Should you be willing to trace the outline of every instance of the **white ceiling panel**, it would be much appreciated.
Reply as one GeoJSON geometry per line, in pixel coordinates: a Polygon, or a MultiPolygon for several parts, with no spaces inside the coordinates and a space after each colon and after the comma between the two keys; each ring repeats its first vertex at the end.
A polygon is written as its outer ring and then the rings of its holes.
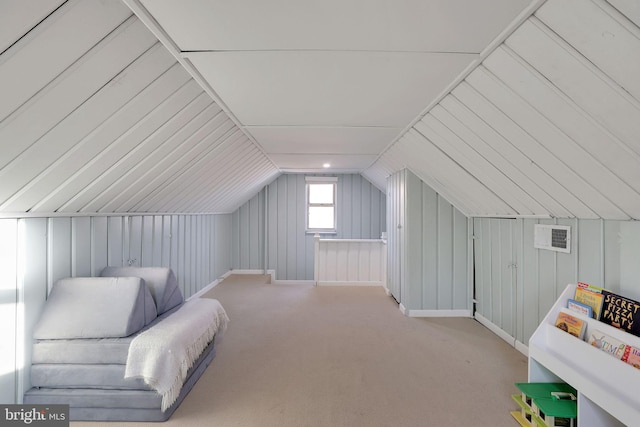
{"type": "Polygon", "coordinates": [[[629,198],[628,203],[632,205],[640,202],[638,195],[613,175],[596,160],[554,126],[539,113],[486,71],[485,67],[478,67],[466,80],[503,112],[525,132],[518,139],[517,146],[535,162],[557,179],[560,183],[585,202],[598,214],[606,218],[629,219],[628,215],[623,208],[613,203],[614,189],[629,198]]]}
{"type": "Polygon", "coordinates": [[[640,53],[640,28],[630,23],[617,15],[610,15],[611,9],[606,3],[580,0],[549,0],[536,12],[536,16],[556,34],[578,51],[588,60],[638,100],[640,100],[640,53]]]}
{"type": "MultiPolygon", "coordinates": [[[[541,114],[563,133],[572,140],[576,147],[588,152],[592,157],[607,168],[600,173],[617,175],[623,182],[622,187],[632,187],[636,192],[640,191],[640,156],[624,144],[612,134],[593,120],[588,114],[555,87],[550,84],[545,78],[507,47],[502,47],[494,52],[484,63],[487,69],[507,85],[541,114]]],[[[589,176],[595,173],[595,169],[589,168],[589,176]]],[[[574,156],[571,160],[578,160],[574,156]]]]}
{"type": "Polygon", "coordinates": [[[92,182],[121,159],[122,155],[135,149],[141,142],[202,92],[201,88],[187,76],[183,69],[176,64],[172,69],[164,74],[149,86],[144,91],[98,127],[89,135],[81,140],[33,179],[1,207],[11,211],[30,210],[44,198],[50,196],[53,192],[64,191],[65,183],[92,182]]]}
{"type": "Polygon", "coordinates": [[[153,156],[158,156],[164,145],[170,144],[171,140],[175,141],[179,140],[181,131],[188,131],[191,122],[207,107],[211,105],[211,100],[206,94],[201,93],[184,108],[149,136],[140,142],[131,150],[111,165],[103,172],[91,180],[89,185],[83,184],[83,181],[74,176],[69,178],[61,185],[40,200],[38,204],[33,207],[32,211],[41,211],[48,212],[76,207],[77,211],[90,204],[96,204],[100,206],[124,191],[134,182],[145,162],[153,156]]]}
{"type": "Polygon", "coordinates": [[[374,4],[366,0],[328,0],[320,2],[302,2],[294,0],[260,1],[180,0],[142,0],[141,2],[182,51],[213,50],[356,50],[479,52],[530,3],[526,0],[493,0],[480,2],[463,0],[438,0],[434,1],[410,0],[399,2],[395,0],[381,0],[374,4]]]}
{"type": "Polygon", "coordinates": [[[64,0],[42,0],[35,2],[26,2],[23,0],[3,0],[0,4],[0,53],[4,51],[20,39],[64,2],[64,0]]]}
{"type": "Polygon", "coordinates": [[[191,140],[199,140],[198,133],[205,135],[217,126],[226,123],[228,129],[232,128],[232,123],[211,100],[208,96],[202,94],[168,123],[171,128],[178,127],[177,131],[171,134],[166,138],[162,135],[152,138],[135,155],[127,156],[126,164],[113,169],[102,177],[88,185],[62,208],[68,209],[90,211],[110,211],[135,195],[160,171],[174,160],[181,152],[186,151],[191,140]]]}
{"type": "MultiPolygon", "coordinates": [[[[47,21],[47,25],[39,26],[34,32],[23,37],[11,52],[4,56],[0,70],[0,91],[4,100],[0,105],[0,120],[7,116],[30,98],[41,88],[51,81],[90,49],[98,41],[104,37],[132,14],[122,3],[110,2],[102,7],[95,7],[99,0],[87,0],[85,1],[73,1],[72,4],[57,10],[47,21]],[[83,36],[76,37],[79,31],[83,36]],[[65,46],[61,50],[58,46],[65,46]]],[[[17,9],[18,5],[13,5],[12,9],[17,9]]]]}
{"type": "Polygon", "coordinates": [[[408,0],[299,2],[295,1],[145,0],[42,0],[35,2],[5,0],[0,7],[0,215],[19,213],[190,213],[232,212],[282,172],[359,172],[384,191],[388,176],[406,167],[466,215],[640,219],[640,13],[638,2],[630,0],[408,0]]]}
{"type": "Polygon", "coordinates": [[[440,149],[448,154],[451,159],[470,173],[478,180],[494,190],[495,194],[499,197],[520,215],[532,215],[544,212],[543,208],[533,201],[500,170],[495,167],[485,158],[473,149],[435,117],[433,113],[444,112],[435,108],[419,122],[413,127],[440,149]]]}
{"type": "Polygon", "coordinates": [[[476,124],[471,124],[478,133],[484,133],[488,136],[484,139],[505,155],[511,162],[545,190],[552,197],[546,202],[555,202],[555,206],[546,204],[553,215],[561,216],[565,215],[587,218],[594,218],[598,216],[591,210],[576,196],[559,183],[560,182],[529,155],[531,151],[535,156],[535,141],[531,145],[532,149],[528,149],[529,137],[522,129],[499,109],[492,104],[468,83],[462,83],[452,92],[455,97],[478,117],[484,123],[476,124]],[[487,133],[487,129],[483,129],[485,125],[492,130],[487,133]]]}
{"type": "Polygon", "coordinates": [[[384,127],[325,127],[265,126],[245,127],[261,144],[265,151],[270,154],[286,154],[303,153],[310,154],[314,153],[321,154],[339,153],[348,154],[379,154],[400,132],[402,128],[384,127]]]}
{"type": "MultiPolygon", "coordinates": [[[[208,181],[209,195],[199,195],[197,200],[181,196],[189,186],[189,174],[182,176],[182,193],[169,195],[180,202],[179,208],[169,200],[163,199],[162,184],[180,172],[201,155],[211,152],[232,134],[237,135],[257,168],[246,173],[244,187],[207,207],[216,212],[231,212],[246,198],[245,189],[254,189],[262,180],[280,172],[257,145],[245,137],[239,128],[138,18],[122,2],[87,1],[66,1],[51,14],[52,3],[42,1],[37,9],[32,2],[16,13],[24,21],[12,29],[14,40],[0,58],[0,88],[4,96],[0,100],[0,212],[63,213],[126,212],[145,203],[154,213],[170,207],[180,212],[189,212],[214,197],[217,180],[223,185],[228,178],[217,176],[208,181]],[[28,22],[40,17],[47,17],[30,28],[28,22]],[[24,28],[25,34],[18,34],[16,28],[24,28]]],[[[240,169],[245,159],[236,157],[231,164],[221,166],[240,169]]],[[[198,176],[206,176],[209,172],[191,168],[198,176]]],[[[9,6],[19,8],[28,2],[13,3],[9,6]]]]}
{"type": "MultiPolygon", "coordinates": [[[[19,133],[19,138],[9,149],[8,159],[13,158],[12,151],[20,153],[0,171],[0,181],[4,182],[0,190],[0,201],[3,203],[75,144],[79,140],[88,135],[107,117],[121,106],[122,99],[128,100],[135,96],[137,90],[131,91],[125,86],[120,87],[116,84],[106,85],[127,66],[138,58],[156,42],[152,37],[145,37],[149,31],[133,17],[93,48],[92,55],[79,63],[77,67],[68,68],[61,80],[29,101],[27,112],[19,114],[30,123],[42,113],[42,119],[30,128],[41,129],[46,133],[33,139],[23,140],[31,133],[14,127],[23,120],[8,121],[8,126],[1,130],[14,130],[19,133]],[[121,98],[111,95],[112,90],[117,92],[121,98]]],[[[139,90],[150,82],[146,81],[141,85],[139,90]]],[[[141,83],[137,80],[133,85],[141,83]]]]}
{"type": "Polygon", "coordinates": [[[281,170],[292,172],[327,172],[327,169],[323,170],[323,164],[328,163],[331,165],[329,172],[352,173],[356,173],[370,165],[377,157],[373,154],[369,155],[357,154],[350,155],[346,154],[270,154],[270,158],[277,164],[281,170]]]}
{"type": "Polygon", "coordinates": [[[640,103],[618,85],[571,46],[558,37],[547,27],[536,19],[529,19],[505,42],[512,50],[540,72],[548,80],[591,116],[595,120],[636,152],[640,154],[640,141],[636,135],[640,135],[640,103]]]}
{"type": "Polygon", "coordinates": [[[616,8],[624,16],[634,23],[636,26],[640,27],[640,3],[636,0],[607,0],[607,2],[616,8]]]}
{"type": "Polygon", "coordinates": [[[526,207],[522,212],[529,211],[531,215],[548,215],[550,210],[556,212],[561,209],[539,185],[522,171],[508,156],[510,147],[512,151],[516,150],[500,137],[496,132],[453,96],[447,96],[438,106],[431,110],[431,114],[446,126],[471,149],[505,175],[505,180],[510,181],[514,184],[501,183],[511,188],[508,191],[511,197],[515,197],[526,207]]]}
{"type": "Polygon", "coordinates": [[[245,126],[369,126],[405,127],[426,105],[426,101],[435,98],[450,81],[452,76],[456,76],[474,59],[476,55],[402,52],[364,52],[320,51],[289,52],[279,51],[257,52],[240,52],[188,53],[187,57],[239,120],[245,126]]]}
{"type": "Polygon", "coordinates": [[[464,204],[470,207],[470,211],[477,212],[481,215],[501,215],[514,211],[490,189],[478,180],[458,163],[447,153],[441,150],[417,130],[412,129],[405,136],[402,142],[405,146],[406,155],[411,155],[411,159],[407,163],[409,168],[426,182],[435,181],[439,183],[434,189],[441,185],[441,193],[448,201],[452,196],[459,200],[464,200],[464,204]]]}
{"type": "Polygon", "coordinates": [[[123,191],[110,197],[101,197],[100,204],[94,204],[87,205],[86,209],[92,210],[96,209],[101,212],[120,211],[132,210],[136,203],[144,197],[171,180],[172,176],[182,167],[202,153],[210,144],[214,144],[221,139],[236,131],[231,121],[215,106],[210,106],[199,116],[195,118],[195,124],[186,128],[177,139],[170,138],[169,144],[163,144],[162,148],[144,160],[136,172],[137,179],[131,180],[123,191]]]}

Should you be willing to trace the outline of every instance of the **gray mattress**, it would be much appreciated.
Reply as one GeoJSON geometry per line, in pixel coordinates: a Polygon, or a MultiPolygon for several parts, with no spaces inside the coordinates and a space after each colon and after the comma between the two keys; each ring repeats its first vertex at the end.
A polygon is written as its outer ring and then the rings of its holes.
{"type": "Polygon", "coordinates": [[[126,364],[129,345],[136,335],[122,338],[86,339],[54,340],[41,340],[33,344],[32,363],[34,366],[38,364],[126,364]]]}
{"type": "Polygon", "coordinates": [[[31,366],[31,382],[33,387],[62,388],[92,388],[115,389],[135,389],[150,390],[151,388],[145,384],[143,380],[139,378],[124,379],[126,365],[121,364],[37,364],[31,366]]]}
{"type": "Polygon", "coordinates": [[[164,319],[177,310],[179,306],[162,314],[138,332],[127,337],[117,338],[83,339],[66,339],[36,340],[33,345],[32,364],[126,364],[129,345],[136,336],[164,319]]]}
{"type": "Polygon", "coordinates": [[[161,409],[161,396],[153,390],[143,389],[54,388],[46,387],[33,387],[24,394],[24,404],[70,404],[70,419],[78,421],[164,421],[168,419],[193,387],[215,356],[215,339],[207,347],[189,371],[179,397],[173,405],[163,413],[161,409]]]}

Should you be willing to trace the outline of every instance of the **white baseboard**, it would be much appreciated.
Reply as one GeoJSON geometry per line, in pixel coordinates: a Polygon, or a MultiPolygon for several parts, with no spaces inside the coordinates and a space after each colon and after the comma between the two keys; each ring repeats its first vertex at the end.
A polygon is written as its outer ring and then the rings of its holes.
{"type": "Polygon", "coordinates": [[[217,279],[197,292],[186,299],[187,300],[189,300],[193,298],[198,298],[200,297],[219,284],[221,280],[217,279]]]}
{"type": "Polygon", "coordinates": [[[410,317],[471,317],[471,313],[470,310],[462,310],[406,310],[406,315],[410,317]]]}
{"type": "Polygon", "coordinates": [[[521,353],[527,357],[529,356],[529,351],[528,346],[527,346],[519,341],[516,340],[515,342],[515,346],[516,350],[520,351],[521,353]]]}
{"type": "Polygon", "coordinates": [[[274,284],[278,284],[297,285],[314,286],[316,283],[312,280],[272,280],[273,285],[274,284]]]}
{"type": "Polygon", "coordinates": [[[402,303],[399,303],[399,310],[400,310],[402,314],[407,315],[408,310],[407,310],[402,303]]]}
{"type": "Polygon", "coordinates": [[[475,315],[475,319],[490,330],[495,334],[511,345],[511,346],[516,347],[516,341],[514,337],[513,337],[486,318],[477,312],[475,315]]]}
{"type": "Polygon", "coordinates": [[[376,282],[360,281],[356,282],[340,281],[319,281],[317,286],[383,286],[382,282],[376,282]]]}
{"type": "MultiPolygon", "coordinates": [[[[265,275],[265,270],[261,269],[233,269],[228,272],[226,277],[229,275],[236,274],[246,274],[265,275]]],[[[275,283],[276,281],[275,274],[275,270],[268,270],[267,269],[266,274],[271,276],[271,283],[275,283]]]]}

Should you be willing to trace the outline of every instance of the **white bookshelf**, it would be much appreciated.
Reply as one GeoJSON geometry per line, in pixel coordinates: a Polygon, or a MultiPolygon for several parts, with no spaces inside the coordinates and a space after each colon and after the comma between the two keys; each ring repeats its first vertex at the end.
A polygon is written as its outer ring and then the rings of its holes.
{"type": "MultiPolygon", "coordinates": [[[[574,297],[576,285],[569,284],[529,340],[529,382],[546,382],[563,381],[574,387],[578,393],[578,427],[632,426],[640,424],[640,370],[622,361],[555,327],[555,321],[561,308],[566,307],[567,300],[574,297]]],[[[611,326],[576,313],[575,315],[588,323],[585,338],[595,329],[631,345],[640,347],[640,338],[611,326]]]]}

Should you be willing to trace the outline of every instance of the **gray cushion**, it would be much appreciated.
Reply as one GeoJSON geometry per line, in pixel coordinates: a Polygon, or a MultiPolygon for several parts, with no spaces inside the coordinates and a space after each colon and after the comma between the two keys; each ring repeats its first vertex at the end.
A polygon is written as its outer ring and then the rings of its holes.
{"type": "Polygon", "coordinates": [[[34,339],[102,338],[128,336],[138,331],[157,317],[156,307],[149,290],[142,279],[138,277],[124,277],[116,278],[110,277],[92,278],[85,277],[61,279],[55,282],[34,332],[34,339]]]}
{"type": "Polygon", "coordinates": [[[149,288],[154,299],[156,306],[158,315],[180,304],[184,301],[182,294],[178,286],[176,278],[173,272],[170,268],[160,267],[117,267],[109,266],[102,270],[100,275],[104,277],[122,277],[126,276],[143,278],[149,288]]]}
{"type": "Polygon", "coordinates": [[[31,366],[31,382],[34,387],[55,388],[86,388],[109,389],[130,389],[153,390],[150,386],[146,385],[143,379],[139,378],[125,378],[125,373],[126,365],[122,364],[36,364],[31,366]]]}
{"type": "Polygon", "coordinates": [[[177,307],[160,315],[139,331],[127,337],[94,338],[72,339],[57,339],[35,340],[33,345],[32,358],[32,364],[58,364],[62,363],[71,364],[126,364],[130,343],[137,335],[152,327],[179,309],[177,307]]]}

